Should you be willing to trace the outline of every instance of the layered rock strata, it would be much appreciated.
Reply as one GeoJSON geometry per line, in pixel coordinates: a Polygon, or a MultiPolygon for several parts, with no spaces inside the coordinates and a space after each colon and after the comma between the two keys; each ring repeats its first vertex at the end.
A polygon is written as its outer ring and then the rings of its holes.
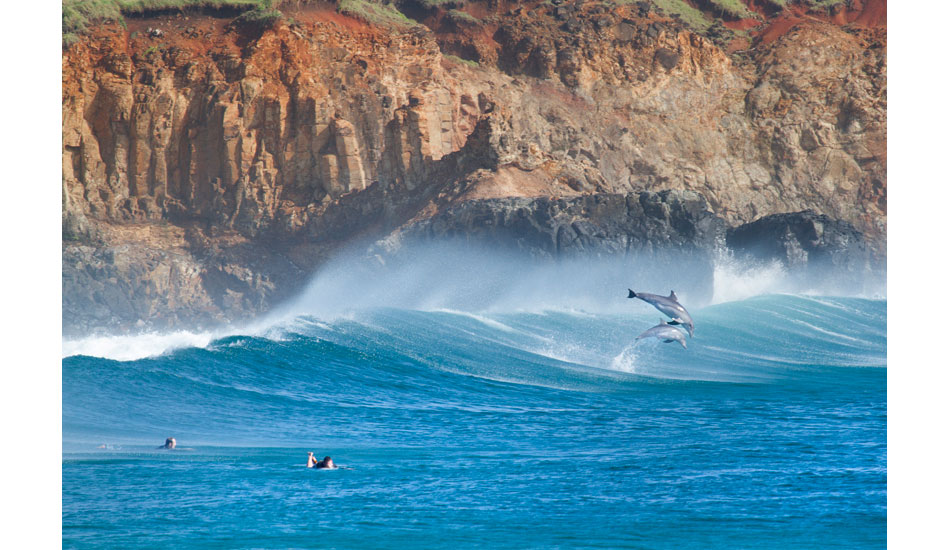
{"type": "MultiPolygon", "coordinates": [[[[567,2],[571,9],[541,5],[533,12],[505,4],[457,37],[472,46],[479,63],[466,63],[443,56],[447,36],[417,25],[388,29],[335,13],[330,5],[309,4],[271,29],[248,28],[228,18],[186,13],[128,20],[127,28],[106,24],[63,51],[63,236],[64,332],[219,323],[255,315],[295,292],[338,249],[362,238],[370,242],[409,223],[480,211],[488,203],[451,207],[480,199],[540,198],[553,219],[577,217],[570,225],[559,224],[550,249],[603,254],[633,246],[649,246],[681,238],[677,232],[608,224],[603,239],[582,220],[631,201],[597,196],[673,190],[704,197],[714,215],[733,227],[769,214],[810,210],[853,224],[868,240],[872,253],[883,256],[886,221],[886,48],[882,33],[805,21],[778,39],[739,56],[728,56],[717,44],[691,33],[675,20],[628,5],[606,8],[599,3],[567,2]]],[[[630,209],[628,219],[652,219],[642,203],[645,217],[630,209]]]]}

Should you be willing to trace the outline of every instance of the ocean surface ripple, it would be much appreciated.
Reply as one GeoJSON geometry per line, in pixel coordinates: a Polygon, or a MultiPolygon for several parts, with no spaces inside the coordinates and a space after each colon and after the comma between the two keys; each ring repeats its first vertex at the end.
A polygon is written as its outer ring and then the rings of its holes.
{"type": "Polygon", "coordinates": [[[225,334],[195,333],[93,339],[63,344],[63,541],[67,548],[283,548],[306,547],[347,548],[566,548],[878,548],[886,546],[886,299],[770,294],[691,308],[697,329],[687,348],[634,337],[660,320],[658,311],[631,301],[628,313],[592,313],[581,309],[483,312],[392,307],[365,308],[332,316],[294,315],[263,327],[225,334]],[[303,467],[308,449],[351,468],[316,472],[303,467]],[[155,449],[170,435],[189,450],[164,451],[155,449]]]}

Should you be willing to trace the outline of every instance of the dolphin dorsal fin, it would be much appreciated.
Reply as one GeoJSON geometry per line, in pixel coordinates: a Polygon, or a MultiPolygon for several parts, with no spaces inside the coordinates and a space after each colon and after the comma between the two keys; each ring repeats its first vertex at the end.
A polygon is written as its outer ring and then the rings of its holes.
{"type": "Polygon", "coordinates": [[[669,298],[673,300],[678,301],[678,298],[673,290],[671,290],[669,297],[669,298]]]}

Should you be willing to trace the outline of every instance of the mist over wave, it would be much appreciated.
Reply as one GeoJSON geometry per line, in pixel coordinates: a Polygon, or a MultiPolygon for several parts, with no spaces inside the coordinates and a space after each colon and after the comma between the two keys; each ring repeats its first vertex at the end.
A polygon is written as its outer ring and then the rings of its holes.
{"type": "Polygon", "coordinates": [[[412,249],[398,257],[368,256],[361,253],[342,254],[318,271],[303,293],[253,322],[212,331],[156,333],[90,337],[62,341],[62,357],[82,355],[127,361],[160,355],[180,348],[205,347],[222,338],[238,335],[278,338],[296,325],[301,317],[329,322],[358,318],[360,312],[380,308],[420,311],[442,311],[467,315],[505,331],[495,316],[506,313],[561,312],[577,316],[650,314],[659,317],[648,305],[626,299],[626,289],[663,294],[675,289],[682,303],[695,315],[710,306],[772,294],[824,295],[884,299],[884,282],[872,279],[845,292],[835,280],[810,280],[787,272],[779,263],[753,264],[722,255],[712,268],[685,257],[661,262],[612,257],[541,261],[513,253],[447,243],[439,243],[412,249]]]}
{"type": "Polygon", "coordinates": [[[448,242],[413,247],[398,258],[376,257],[373,262],[360,255],[342,255],[322,269],[298,298],[277,309],[272,316],[283,317],[303,314],[331,318],[344,312],[374,307],[388,307],[429,311],[441,308],[472,312],[545,311],[550,310],[598,313],[624,313],[630,311],[630,304],[626,301],[627,289],[665,294],[674,289],[686,307],[695,308],[767,294],[782,293],[860,297],[880,299],[884,297],[883,279],[865,277],[861,284],[843,286],[833,277],[814,279],[786,271],[779,263],[751,263],[723,254],[711,265],[686,254],[665,256],[658,260],[654,255],[565,259],[554,261],[539,261],[526,256],[448,242]]]}

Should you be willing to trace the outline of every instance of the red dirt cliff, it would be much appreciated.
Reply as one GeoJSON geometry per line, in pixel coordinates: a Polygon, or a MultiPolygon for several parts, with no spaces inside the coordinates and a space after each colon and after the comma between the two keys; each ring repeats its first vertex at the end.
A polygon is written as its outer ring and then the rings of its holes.
{"type": "Polygon", "coordinates": [[[239,25],[230,18],[191,13],[128,19],[127,28],[104,24],[63,51],[63,147],[64,323],[68,331],[131,327],[134,319],[148,319],[151,326],[218,322],[258,313],[295,290],[335,249],[359,237],[378,235],[472,197],[573,196],[589,193],[681,189],[703,193],[716,213],[734,226],[773,213],[810,209],[854,224],[884,253],[886,197],[886,3],[872,0],[852,3],[844,16],[818,17],[794,8],[761,21],[748,50],[729,55],[725,46],[690,31],[677,20],[635,4],[568,2],[525,7],[515,2],[466,5],[474,21],[440,10],[421,18],[430,26],[383,27],[337,13],[332,5],[316,4],[285,12],[291,17],[266,30],[239,25]]]}

